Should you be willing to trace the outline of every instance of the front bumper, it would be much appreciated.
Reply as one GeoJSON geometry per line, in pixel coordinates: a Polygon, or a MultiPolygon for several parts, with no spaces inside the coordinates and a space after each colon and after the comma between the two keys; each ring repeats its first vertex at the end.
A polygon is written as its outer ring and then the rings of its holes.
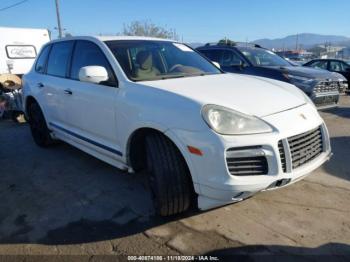
{"type": "Polygon", "coordinates": [[[201,132],[193,132],[182,130],[175,130],[171,131],[181,142],[183,149],[189,145],[197,147],[203,152],[202,156],[192,154],[185,152],[185,158],[189,166],[198,196],[198,205],[200,209],[205,210],[222,205],[239,201],[251,196],[258,192],[288,185],[301,179],[317,168],[330,158],[331,151],[328,132],[326,126],[313,106],[309,105],[305,105],[297,108],[262,118],[276,128],[274,132],[265,134],[230,136],[222,136],[217,134],[210,130],[201,132]],[[316,128],[320,126],[322,131],[323,147],[322,152],[313,160],[293,170],[283,171],[280,154],[278,146],[278,142],[285,139],[308,131],[316,128]],[[237,176],[231,175],[226,162],[227,150],[231,148],[255,147],[259,146],[265,155],[268,165],[268,174],[260,175],[237,176]]]}
{"type": "Polygon", "coordinates": [[[338,105],[339,100],[340,96],[339,92],[325,92],[323,93],[314,93],[311,97],[312,100],[318,109],[325,109],[337,107],[338,105]]]}

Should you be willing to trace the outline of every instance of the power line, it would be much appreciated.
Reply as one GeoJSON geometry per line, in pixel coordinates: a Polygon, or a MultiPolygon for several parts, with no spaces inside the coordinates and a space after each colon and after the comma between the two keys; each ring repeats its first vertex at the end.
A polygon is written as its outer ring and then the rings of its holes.
{"type": "Polygon", "coordinates": [[[0,13],[2,11],[4,11],[11,8],[22,4],[28,1],[29,0],[23,0],[21,1],[6,7],[0,9],[0,13]]]}

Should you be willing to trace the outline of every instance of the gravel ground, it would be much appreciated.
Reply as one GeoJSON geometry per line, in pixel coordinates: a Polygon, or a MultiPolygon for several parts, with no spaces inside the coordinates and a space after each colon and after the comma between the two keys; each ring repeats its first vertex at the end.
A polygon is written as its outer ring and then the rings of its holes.
{"type": "Polygon", "coordinates": [[[8,121],[0,121],[0,255],[9,254],[54,255],[96,255],[119,254],[137,255],[236,254],[307,254],[350,255],[350,97],[342,97],[340,108],[322,113],[330,132],[334,155],[332,159],[305,179],[284,189],[261,193],[245,201],[205,212],[194,211],[171,219],[163,219],[154,216],[146,181],[145,174],[131,175],[122,172],[66,144],[62,144],[50,149],[41,149],[34,145],[27,124],[18,124],[8,121]]]}

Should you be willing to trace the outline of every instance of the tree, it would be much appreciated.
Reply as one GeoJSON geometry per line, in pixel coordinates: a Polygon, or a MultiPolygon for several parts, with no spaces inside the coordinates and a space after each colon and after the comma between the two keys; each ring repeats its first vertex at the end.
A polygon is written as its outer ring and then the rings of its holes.
{"type": "Polygon", "coordinates": [[[225,38],[226,39],[222,39],[218,41],[218,45],[235,45],[235,42],[232,40],[225,38]]]}
{"type": "Polygon", "coordinates": [[[125,25],[124,26],[122,34],[124,35],[133,36],[141,36],[154,37],[161,38],[178,40],[178,38],[179,38],[174,29],[170,29],[170,30],[164,27],[158,26],[155,24],[149,21],[134,21],[129,24],[125,25]]]}

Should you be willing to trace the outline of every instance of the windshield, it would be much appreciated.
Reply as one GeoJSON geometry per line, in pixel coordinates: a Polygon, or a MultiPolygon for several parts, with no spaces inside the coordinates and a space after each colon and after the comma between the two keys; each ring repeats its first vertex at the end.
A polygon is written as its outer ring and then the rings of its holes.
{"type": "Polygon", "coordinates": [[[158,80],[172,78],[198,76],[210,74],[219,74],[221,71],[196,52],[185,45],[179,43],[164,41],[134,40],[117,40],[115,41],[107,41],[106,43],[116,58],[129,79],[135,81],[158,80]]]}
{"type": "Polygon", "coordinates": [[[291,64],[287,61],[273,52],[265,49],[259,48],[255,48],[237,47],[250,62],[255,66],[291,66],[291,64]]]}

